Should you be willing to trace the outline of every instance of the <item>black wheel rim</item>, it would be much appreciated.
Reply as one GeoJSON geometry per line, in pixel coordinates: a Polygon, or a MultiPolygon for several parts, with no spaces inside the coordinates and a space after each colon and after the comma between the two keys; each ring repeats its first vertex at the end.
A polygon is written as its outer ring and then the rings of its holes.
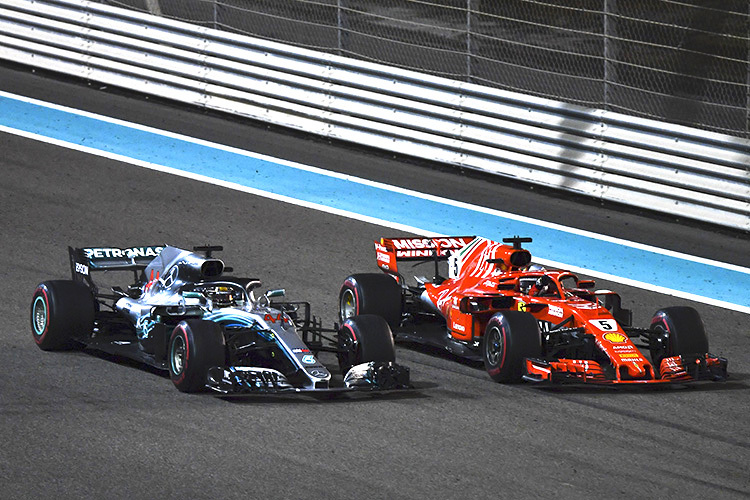
{"type": "Polygon", "coordinates": [[[340,308],[341,320],[342,322],[351,317],[356,316],[356,299],[352,290],[350,289],[345,289],[342,294],[340,304],[340,308]]]}
{"type": "Polygon", "coordinates": [[[339,364],[342,371],[346,371],[354,365],[356,360],[356,345],[352,337],[347,333],[339,333],[338,348],[339,349],[338,356],[339,364]]]}
{"type": "Polygon", "coordinates": [[[182,374],[185,365],[186,347],[184,338],[182,336],[178,336],[173,339],[170,355],[170,365],[172,372],[176,375],[182,374]]]}
{"type": "Polygon", "coordinates": [[[652,338],[650,349],[651,357],[656,369],[659,370],[659,365],[662,359],[667,356],[668,352],[669,332],[661,325],[655,325],[652,330],[660,332],[652,338]]]}
{"type": "Polygon", "coordinates": [[[497,326],[493,326],[487,331],[485,342],[485,356],[488,363],[492,366],[498,366],[501,359],[504,346],[502,336],[500,330],[497,326]]]}
{"type": "Polygon", "coordinates": [[[34,333],[38,337],[44,334],[47,324],[48,316],[47,305],[43,297],[40,294],[34,301],[32,312],[32,318],[34,333]]]}

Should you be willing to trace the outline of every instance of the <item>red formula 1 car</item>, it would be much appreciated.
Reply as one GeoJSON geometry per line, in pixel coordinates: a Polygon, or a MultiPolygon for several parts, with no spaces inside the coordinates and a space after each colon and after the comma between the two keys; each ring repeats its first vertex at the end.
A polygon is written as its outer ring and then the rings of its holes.
{"type": "Polygon", "coordinates": [[[396,339],[442,347],[459,356],[483,361],[489,375],[494,381],[571,382],[605,384],[648,384],[702,380],[724,380],[727,376],[727,360],[708,353],[708,340],[698,313],[691,307],[667,307],[656,312],[648,328],[631,327],[632,311],[622,308],[619,294],[606,290],[593,291],[595,281],[578,279],[572,272],[546,269],[531,264],[532,256],[520,245],[531,242],[531,238],[506,238],[502,244],[480,237],[441,237],[437,238],[391,238],[375,242],[377,263],[385,273],[354,274],[346,278],[340,292],[340,315],[342,320],[360,314],[377,314],[387,319],[396,339]],[[434,267],[433,278],[414,276],[415,283],[408,283],[401,268],[409,261],[434,267]],[[440,276],[446,261],[448,277],[440,276]]]}

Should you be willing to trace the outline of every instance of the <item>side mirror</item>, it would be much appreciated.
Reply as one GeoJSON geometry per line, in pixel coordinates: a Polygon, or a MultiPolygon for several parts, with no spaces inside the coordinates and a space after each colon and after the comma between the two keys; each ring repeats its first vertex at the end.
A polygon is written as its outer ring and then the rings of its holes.
{"type": "Polygon", "coordinates": [[[263,285],[262,284],[261,280],[253,280],[248,282],[245,286],[246,291],[249,293],[263,285]]]}
{"type": "Polygon", "coordinates": [[[280,297],[284,297],[285,295],[285,289],[273,289],[275,290],[270,290],[266,292],[265,296],[269,298],[280,297]]]}
{"type": "Polygon", "coordinates": [[[606,290],[597,290],[595,293],[602,306],[609,310],[615,320],[623,327],[628,327],[632,326],[632,311],[621,306],[621,298],[617,293],[606,290]]]}

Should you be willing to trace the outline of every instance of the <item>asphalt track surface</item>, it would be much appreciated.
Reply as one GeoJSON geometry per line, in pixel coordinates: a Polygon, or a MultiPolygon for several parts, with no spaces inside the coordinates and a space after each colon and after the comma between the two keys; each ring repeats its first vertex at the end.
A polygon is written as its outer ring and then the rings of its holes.
{"type": "MultiPolygon", "coordinates": [[[[68,277],[67,245],[223,244],[223,259],[241,275],[259,277],[268,288],[286,287],[288,299],[308,300],[327,324],[334,321],[339,284],[349,272],[375,271],[371,240],[396,233],[376,226],[0,133],[0,220],[4,287],[0,343],[0,498],[121,498],[616,498],[637,497],[750,498],[750,327],[749,315],[694,303],[708,329],[713,353],[729,357],[730,381],[652,390],[566,387],[554,389],[492,383],[481,367],[433,350],[399,345],[397,359],[411,368],[415,390],[383,396],[360,396],[324,401],[308,397],[256,397],[232,400],[176,392],[168,378],[130,362],[88,352],[45,353],[34,346],[29,330],[29,302],[38,281],[68,277]]],[[[744,266],[750,261],[748,236],[619,207],[603,205],[509,183],[499,183],[421,163],[188,109],[14,67],[0,67],[0,89],[355,175],[744,266]]],[[[620,290],[625,306],[634,308],[636,325],[645,325],[656,308],[689,302],[602,281],[598,286],[620,290]]]]}

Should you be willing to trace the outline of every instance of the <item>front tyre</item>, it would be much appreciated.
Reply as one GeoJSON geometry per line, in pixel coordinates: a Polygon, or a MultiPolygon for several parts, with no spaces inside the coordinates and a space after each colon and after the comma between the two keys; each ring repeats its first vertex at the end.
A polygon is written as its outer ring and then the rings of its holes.
{"type": "Polygon", "coordinates": [[[656,370],[660,369],[661,363],[664,358],[682,355],[705,355],[709,350],[708,339],[699,313],[691,307],[683,306],[676,306],[658,310],[654,315],[651,322],[650,329],[658,333],[650,342],[650,353],[652,361],[656,370]]]}
{"type": "Polygon", "coordinates": [[[48,351],[68,349],[74,347],[76,339],[83,339],[92,332],[94,323],[95,307],[94,299],[89,288],[82,283],[70,280],[53,280],[43,282],[37,286],[32,299],[30,314],[32,337],[40,349],[48,351]]]}
{"type": "Polygon", "coordinates": [[[390,327],[382,317],[377,315],[359,315],[347,319],[341,327],[338,336],[338,361],[342,374],[346,374],[352,366],[372,361],[377,362],[395,362],[395,348],[390,327]]]}
{"type": "Polygon", "coordinates": [[[402,292],[401,287],[391,275],[372,273],[353,274],[346,278],[340,290],[339,303],[339,318],[342,324],[349,318],[358,315],[377,315],[383,317],[391,328],[395,328],[400,325],[402,310],[402,292]]]}
{"type": "Polygon", "coordinates": [[[493,315],[486,327],[482,344],[482,354],[486,370],[492,379],[497,382],[520,382],[523,374],[523,366],[525,358],[541,357],[542,351],[541,334],[536,320],[532,315],[517,311],[507,311],[493,315]]]}
{"type": "Polygon", "coordinates": [[[182,392],[190,393],[203,391],[206,387],[208,370],[215,366],[223,366],[225,362],[225,340],[221,327],[216,322],[192,319],[181,321],[174,329],[170,338],[168,353],[168,360],[170,377],[176,388],[182,392]]]}

